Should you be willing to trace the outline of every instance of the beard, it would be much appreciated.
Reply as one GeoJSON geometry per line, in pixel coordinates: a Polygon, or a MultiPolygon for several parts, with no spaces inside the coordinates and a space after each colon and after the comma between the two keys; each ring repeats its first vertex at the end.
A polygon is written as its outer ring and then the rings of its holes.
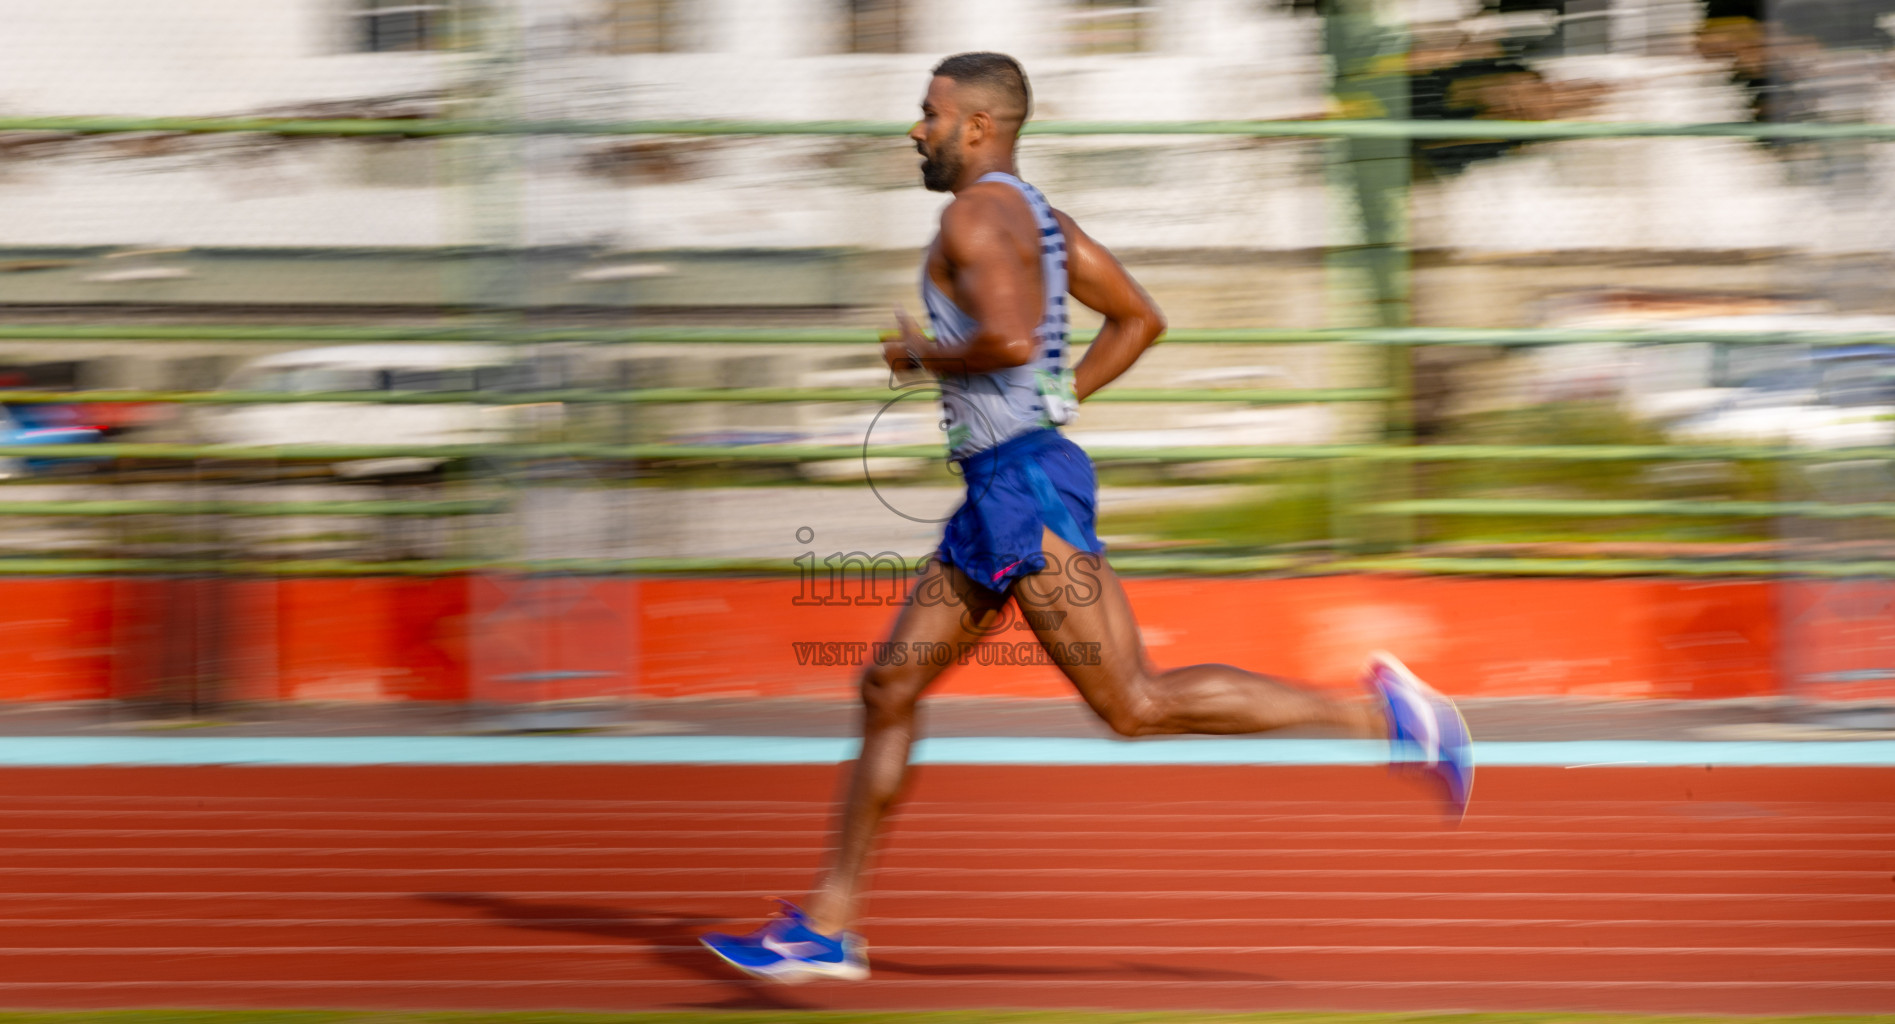
{"type": "Polygon", "coordinates": [[[961,132],[958,126],[953,133],[931,152],[923,150],[924,162],[922,166],[923,185],[930,191],[941,192],[950,191],[961,175],[964,165],[959,145],[961,132]]]}

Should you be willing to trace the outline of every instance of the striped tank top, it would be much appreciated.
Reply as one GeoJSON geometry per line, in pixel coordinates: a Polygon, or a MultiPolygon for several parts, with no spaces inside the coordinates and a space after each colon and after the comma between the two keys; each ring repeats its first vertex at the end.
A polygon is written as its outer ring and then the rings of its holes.
{"type": "MultiPolygon", "coordinates": [[[[1041,272],[1044,292],[1042,316],[1034,333],[1038,352],[1028,363],[985,373],[941,373],[939,379],[950,457],[961,457],[985,450],[1033,430],[1070,423],[1078,414],[1071,373],[1064,364],[1068,327],[1066,241],[1049,203],[1037,189],[1012,174],[992,171],[977,180],[1003,182],[1020,191],[1031,208],[1039,228],[1041,272]]],[[[922,298],[940,347],[948,353],[969,343],[978,329],[977,322],[947,297],[931,280],[924,261],[921,286],[922,298]]]]}

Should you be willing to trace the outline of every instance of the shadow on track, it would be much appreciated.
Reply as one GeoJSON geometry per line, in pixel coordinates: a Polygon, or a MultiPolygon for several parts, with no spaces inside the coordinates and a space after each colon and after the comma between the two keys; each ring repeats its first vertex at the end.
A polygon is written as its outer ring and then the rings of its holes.
{"type": "Polygon", "coordinates": [[[652,947],[651,957],[657,962],[684,970],[703,979],[724,984],[734,990],[730,998],[711,1003],[688,1005],[705,1009],[759,1010],[805,1010],[813,1008],[783,997],[782,987],[739,976],[698,945],[698,936],[709,927],[728,922],[729,918],[633,908],[627,909],[580,904],[536,902],[487,893],[416,893],[417,900],[479,911],[507,927],[595,936],[652,947]]]}
{"type": "Polygon", "coordinates": [[[871,965],[874,972],[929,977],[976,977],[1107,978],[1125,980],[1171,980],[1275,982],[1285,980],[1271,975],[1239,971],[1194,969],[1124,961],[1096,966],[1026,966],[991,963],[949,963],[919,964],[873,956],[871,951],[871,965]]]}

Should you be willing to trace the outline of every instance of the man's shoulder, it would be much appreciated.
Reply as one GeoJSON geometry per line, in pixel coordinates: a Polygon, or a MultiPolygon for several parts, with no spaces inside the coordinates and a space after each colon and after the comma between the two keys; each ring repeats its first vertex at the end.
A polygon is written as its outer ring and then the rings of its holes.
{"type": "Polygon", "coordinates": [[[999,182],[978,182],[958,192],[942,211],[942,220],[944,224],[954,221],[961,221],[1005,214],[1012,204],[1009,200],[1018,195],[1010,186],[999,182]]]}
{"type": "Polygon", "coordinates": [[[983,233],[997,229],[1005,229],[1017,222],[1032,223],[1032,212],[1024,197],[1014,188],[1002,182],[979,182],[961,191],[941,212],[940,223],[943,234],[951,236],[966,233],[983,233]]]}

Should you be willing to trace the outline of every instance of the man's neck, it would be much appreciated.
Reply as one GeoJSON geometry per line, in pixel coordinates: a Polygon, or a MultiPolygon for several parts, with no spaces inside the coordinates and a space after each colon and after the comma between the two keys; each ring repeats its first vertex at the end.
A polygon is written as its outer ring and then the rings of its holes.
{"type": "Polygon", "coordinates": [[[1010,153],[1005,158],[996,160],[971,168],[965,173],[961,182],[952,191],[957,194],[976,183],[987,174],[998,172],[1018,177],[1015,161],[1010,153]]]}

